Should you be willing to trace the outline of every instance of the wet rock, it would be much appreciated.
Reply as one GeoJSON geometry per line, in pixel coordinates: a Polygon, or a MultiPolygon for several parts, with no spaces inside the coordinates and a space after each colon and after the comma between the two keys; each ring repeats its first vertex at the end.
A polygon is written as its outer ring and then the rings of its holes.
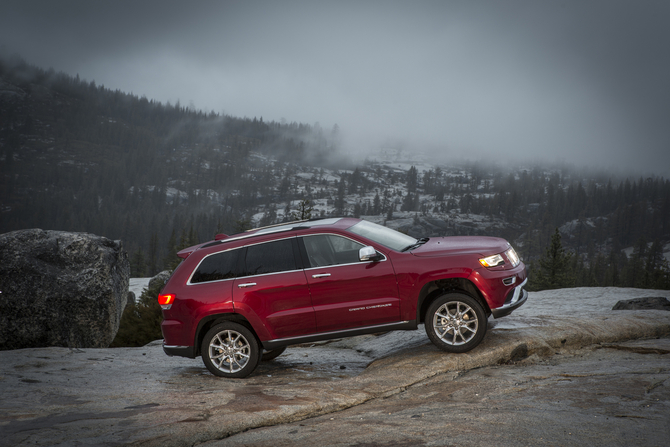
{"type": "Polygon", "coordinates": [[[448,224],[442,219],[431,217],[427,217],[423,220],[433,228],[430,229],[435,229],[444,231],[448,229],[448,224]]]}
{"type": "Polygon", "coordinates": [[[136,303],[136,296],[134,292],[130,291],[129,290],[127,297],[127,302],[126,307],[136,303]]]}
{"type": "Polygon", "coordinates": [[[664,297],[646,297],[644,298],[637,298],[626,300],[621,300],[616,303],[612,309],[613,310],[665,310],[670,311],[670,301],[664,297]]]}
{"type": "Polygon", "coordinates": [[[407,234],[411,236],[416,238],[420,238],[423,237],[426,233],[425,228],[420,225],[413,225],[407,230],[407,234]]]}
{"type": "Polygon", "coordinates": [[[150,280],[148,286],[149,289],[152,289],[157,286],[160,285],[161,289],[165,284],[170,277],[172,273],[171,271],[167,270],[166,270],[159,273],[150,280]]]}
{"type": "Polygon", "coordinates": [[[103,348],[109,346],[118,331],[120,319],[127,302],[130,267],[127,254],[123,249],[121,242],[90,234],[32,229],[16,231],[0,235],[0,350],[57,346],[76,348],[103,348]]]}
{"type": "Polygon", "coordinates": [[[1,445],[133,445],[171,447],[198,445],[203,447],[281,445],[423,445],[426,439],[445,439],[445,420],[453,421],[460,434],[448,433],[451,445],[501,445],[524,445],[547,438],[548,426],[556,445],[622,445],[621,432],[636,445],[666,445],[670,382],[666,372],[670,347],[670,312],[613,312],[609,310],[621,297],[662,295],[670,292],[607,288],[584,288],[531,292],[530,303],[508,317],[509,327],[492,326],[481,346],[465,354],[447,354],[431,344],[423,329],[354,337],[335,342],[293,346],[272,362],[261,362],[256,373],[243,380],[227,380],[213,377],[199,359],[166,356],[159,340],[139,348],[94,349],[41,348],[0,352],[0,392],[3,415],[1,445]],[[292,423],[287,440],[275,431],[265,444],[249,437],[255,428],[292,423]],[[591,350],[597,356],[576,366],[591,350]],[[316,423],[321,416],[331,428],[316,423]],[[364,438],[357,437],[353,430],[363,430],[364,438]],[[501,366],[514,357],[513,367],[501,366]],[[377,407],[366,411],[366,402],[377,407]],[[407,432],[414,437],[404,441],[407,432]]]}
{"type": "Polygon", "coordinates": [[[528,357],[529,353],[528,352],[528,347],[524,342],[513,349],[510,355],[510,361],[512,362],[516,362],[524,359],[528,357]]]}

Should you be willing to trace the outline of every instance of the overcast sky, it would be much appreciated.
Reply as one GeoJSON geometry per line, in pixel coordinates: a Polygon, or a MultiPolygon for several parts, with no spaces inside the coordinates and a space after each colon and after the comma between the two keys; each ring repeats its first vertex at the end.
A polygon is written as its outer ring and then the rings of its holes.
{"type": "Polygon", "coordinates": [[[327,130],[337,123],[347,138],[347,148],[358,153],[377,149],[383,141],[403,142],[407,150],[432,151],[449,157],[496,160],[545,160],[665,175],[670,174],[670,0],[585,0],[335,1],[187,1],[0,0],[0,45],[40,67],[53,69],[152,99],[238,116],[321,124],[327,130]]]}

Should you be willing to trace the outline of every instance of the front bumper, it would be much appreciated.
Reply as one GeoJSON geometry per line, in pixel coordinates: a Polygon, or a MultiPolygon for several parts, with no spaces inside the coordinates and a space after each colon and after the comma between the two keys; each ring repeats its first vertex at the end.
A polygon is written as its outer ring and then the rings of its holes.
{"type": "Polygon", "coordinates": [[[523,305],[527,300],[528,296],[528,292],[522,288],[528,283],[526,278],[521,284],[510,291],[503,306],[491,310],[493,317],[497,319],[509,315],[513,311],[523,305]]]}

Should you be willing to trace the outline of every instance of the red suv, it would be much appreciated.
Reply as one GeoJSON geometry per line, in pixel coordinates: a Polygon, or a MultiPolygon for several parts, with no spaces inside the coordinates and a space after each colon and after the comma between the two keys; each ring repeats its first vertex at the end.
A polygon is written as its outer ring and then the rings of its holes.
{"type": "Polygon", "coordinates": [[[478,345],[486,334],[488,316],[503,317],[527,301],[525,266],[507,240],[490,237],[441,237],[417,239],[371,222],[352,218],[333,218],[296,222],[258,229],[232,236],[217,235],[216,240],[182,250],[179,254],[183,259],[158,297],[163,313],[162,331],[165,354],[194,358],[200,354],[206,366],[214,375],[225,377],[244,377],[252,373],[261,359],[271,359],[282,353],[289,345],[399,329],[413,330],[422,322],[431,341],[444,351],[458,353],[469,351],[478,345]]]}

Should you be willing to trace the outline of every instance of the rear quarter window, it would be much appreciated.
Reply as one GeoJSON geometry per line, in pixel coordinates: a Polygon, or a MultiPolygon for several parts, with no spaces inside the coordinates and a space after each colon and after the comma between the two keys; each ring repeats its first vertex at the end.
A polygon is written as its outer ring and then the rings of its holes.
{"type": "Polygon", "coordinates": [[[204,258],[193,274],[190,283],[198,283],[230,279],[236,277],[235,273],[238,258],[240,250],[231,250],[210,255],[204,258]]]}

